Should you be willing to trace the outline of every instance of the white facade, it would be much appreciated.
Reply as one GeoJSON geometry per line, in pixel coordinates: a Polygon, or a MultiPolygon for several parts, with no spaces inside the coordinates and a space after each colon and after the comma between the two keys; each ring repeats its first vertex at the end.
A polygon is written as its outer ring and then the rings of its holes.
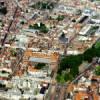
{"type": "Polygon", "coordinates": [[[86,26],[82,28],[82,30],[78,33],[81,35],[86,35],[89,30],[90,30],[91,26],[92,25],[86,25],[86,26]]]}

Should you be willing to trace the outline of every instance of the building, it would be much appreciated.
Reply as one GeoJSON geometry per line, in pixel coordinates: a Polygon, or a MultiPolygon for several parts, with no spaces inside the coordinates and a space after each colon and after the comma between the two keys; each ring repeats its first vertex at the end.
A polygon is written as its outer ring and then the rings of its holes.
{"type": "Polygon", "coordinates": [[[91,21],[97,24],[100,24],[100,14],[97,14],[91,17],[91,21]]]}

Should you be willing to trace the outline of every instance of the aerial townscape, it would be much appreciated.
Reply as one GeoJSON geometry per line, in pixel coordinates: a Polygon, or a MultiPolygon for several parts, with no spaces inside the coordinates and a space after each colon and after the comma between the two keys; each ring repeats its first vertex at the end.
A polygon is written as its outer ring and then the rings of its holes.
{"type": "Polygon", "coordinates": [[[0,0],[0,100],[100,100],[100,0],[0,0]]]}

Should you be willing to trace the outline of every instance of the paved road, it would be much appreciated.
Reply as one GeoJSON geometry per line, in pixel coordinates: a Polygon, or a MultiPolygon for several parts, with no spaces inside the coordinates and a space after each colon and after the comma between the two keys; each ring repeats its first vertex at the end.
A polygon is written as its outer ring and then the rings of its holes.
{"type": "MultiPolygon", "coordinates": [[[[63,100],[64,99],[65,89],[63,89],[67,87],[67,83],[66,85],[59,87],[59,85],[56,85],[54,93],[50,95],[50,100],[63,100]],[[55,90],[57,89],[61,90],[59,91],[55,90]],[[62,89],[62,87],[63,87],[63,88],[62,89]]],[[[65,54],[63,55],[66,55],[67,51],[67,49],[72,42],[77,36],[78,34],[77,33],[70,39],[68,45],[67,43],[65,47],[66,51],[65,49],[65,54]]],[[[60,63],[60,62],[59,61],[59,63],[60,63]]]]}
{"type": "Polygon", "coordinates": [[[87,67],[87,69],[86,69],[81,73],[71,82],[67,84],[61,85],[63,84],[53,84],[55,85],[55,89],[53,93],[50,95],[50,99],[48,100],[64,100],[66,89],[70,84],[72,84],[81,78],[87,71],[95,68],[96,60],[95,58],[87,67]]]}
{"type": "Polygon", "coordinates": [[[58,99],[59,100],[64,100],[64,96],[66,91],[66,87],[64,86],[63,85],[60,91],[60,95],[58,99]]]}
{"type": "Polygon", "coordinates": [[[97,60],[95,58],[87,67],[84,71],[77,76],[71,83],[73,83],[80,79],[87,71],[95,68],[95,65],[97,60]]]}
{"type": "MultiPolygon", "coordinates": [[[[15,23],[14,22],[14,21],[16,17],[17,12],[19,8],[18,5],[15,9],[12,19],[9,24],[7,29],[7,33],[6,31],[3,41],[2,39],[2,44],[0,45],[4,46],[6,40],[9,34],[11,26],[14,24],[12,23],[17,24],[15,23]]],[[[13,64],[12,68],[13,72],[14,75],[15,73],[18,69],[18,66],[21,61],[23,57],[23,53],[21,53],[19,58],[17,62],[13,64]]],[[[2,49],[2,51],[3,51],[3,50],[2,49]]]]}
{"type": "Polygon", "coordinates": [[[3,40],[2,39],[2,44],[1,44],[3,47],[7,38],[11,27],[16,16],[16,14],[18,10],[19,7],[17,6],[15,9],[13,17],[13,19],[11,20],[7,29],[7,34],[6,32],[3,40]]]}
{"type": "Polygon", "coordinates": [[[12,67],[12,72],[13,70],[12,76],[15,75],[16,71],[20,70],[19,69],[19,66],[18,66],[22,60],[24,55],[24,51],[19,53],[21,54],[20,55],[17,60],[15,64],[14,62],[14,65],[12,67]]]}

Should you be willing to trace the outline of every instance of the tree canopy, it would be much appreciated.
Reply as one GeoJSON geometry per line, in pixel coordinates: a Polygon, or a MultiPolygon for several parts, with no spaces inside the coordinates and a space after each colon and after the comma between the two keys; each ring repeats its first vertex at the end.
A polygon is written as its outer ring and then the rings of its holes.
{"type": "Polygon", "coordinates": [[[37,69],[41,69],[46,65],[43,63],[39,63],[34,67],[37,69]]]}
{"type": "Polygon", "coordinates": [[[57,20],[60,21],[64,20],[65,16],[63,15],[58,15],[57,20]]]}
{"type": "Polygon", "coordinates": [[[5,7],[1,8],[0,9],[0,13],[5,15],[7,12],[7,8],[5,7]]]}
{"type": "MultiPolygon", "coordinates": [[[[92,59],[95,57],[100,57],[100,46],[98,46],[98,49],[94,44],[92,47],[86,50],[83,54],[75,55],[66,56],[61,60],[58,70],[57,81],[62,83],[62,81],[65,82],[69,80],[71,80],[76,77],[79,73],[79,67],[82,63],[84,61],[92,62],[92,59]],[[65,71],[65,73],[62,72],[65,71]],[[69,69],[69,73],[68,71],[69,69]]],[[[100,65],[98,68],[97,66],[95,73],[98,75],[100,75],[100,65]]]]}
{"type": "Polygon", "coordinates": [[[53,9],[55,4],[52,2],[42,2],[40,1],[36,3],[37,4],[32,5],[32,8],[43,10],[48,9],[48,10],[52,10],[53,9]]]}
{"type": "Polygon", "coordinates": [[[100,75],[100,66],[96,66],[95,70],[95,74],[98,75],[100,75]]]}
{"type": "Polygon", "coordinates": [[[35,29],[40,31],[41,32],[46,33],[50,30],[46,27],[46,25],[42,23],[37,24],[37,23],[33,25],[29,25],[30,30],[31,29],[35,29]]]}

